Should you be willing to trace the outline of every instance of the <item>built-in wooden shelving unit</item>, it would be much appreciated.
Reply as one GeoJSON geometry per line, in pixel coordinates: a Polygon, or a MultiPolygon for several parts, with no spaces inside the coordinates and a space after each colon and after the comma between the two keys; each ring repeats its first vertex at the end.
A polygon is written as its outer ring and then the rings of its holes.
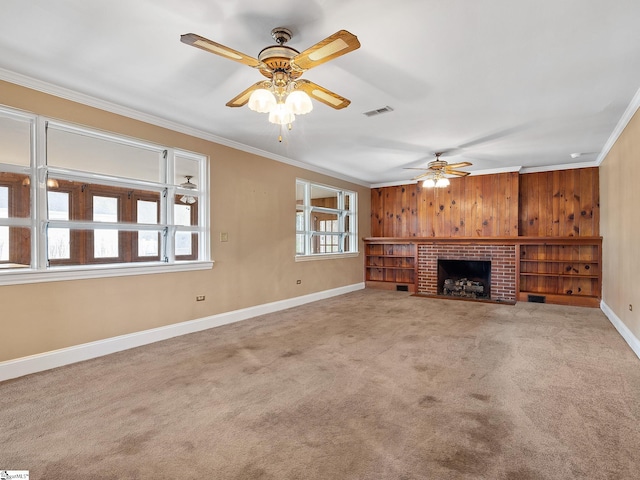
{"type": "Polygon", "coordinates": [[[365,243],[366,258],[365,263],[365,273],[366,285],[369,287],[399,290],[404,290],[415,292],[416,273],[415,244],[408,241],[396,240],[388,242],[383,240],[367,239],[365,243]]]}
{"type": "Polygon", "coordinates": [[[560,238],[529,239],[520,243],[519,250],[519,290],[518,299],[522,301],[535,300],[542,298],[550,303],[590,306],[598,306],[601,298],[601,253],[602,239],[598,237],[570,237],[560,238]]]}
{"type": "Polygon", "coordinates": [[[417,254],[417,245],[421,244],[496,245],[515,246],[517,258],[515,276],[518,301],[526,301],[597,307],[601,299],[602,277],[601,259],[602,255],[602,237],[496,237],[438,238],[434,237],[420,238],[369,237],[364,239],[365,245],[365,279],[368,287],[416,292],[418,275],[417,254]]]}

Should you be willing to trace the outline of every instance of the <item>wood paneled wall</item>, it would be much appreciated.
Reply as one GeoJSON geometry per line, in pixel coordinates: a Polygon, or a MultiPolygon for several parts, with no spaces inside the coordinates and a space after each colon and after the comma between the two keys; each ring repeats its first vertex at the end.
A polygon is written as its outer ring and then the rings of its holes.
{"type": "Polygon", "coordinates": [[[413,184],[372,189],[372,236],[395,237],[471,237],[518,236],[518,174],[515,172],[492,175],[452,178],[449,188],[424,188],[419,184],[413,184]]]}
{"type": "Polygon", "coordinates": [[[599,236],[599,168],[586,168],[524,174],[520,175],[519,200],[519,231],[521,236],[542,236],[559,237],[582,236],[599,236]]]}
{"type": "Polygon", "coordinates": [[[520,175],[516,172],[458,178],[451,179],[451,184],[448,188],[430,189],[414,184],[376,188],[371,190],[371,233],[373,237],[482,237],[505,236],[599,236],[599,204],[598,167],[525,174],[520,175]]]}
{"type": "Polygon", "coordinates": [[[371,224],[372,236],[383,237],[408,237],[415,236],[416,226],[417,205],[416,194],[416,184],[405,185],[372,189],[371,194],[371,224]]]}

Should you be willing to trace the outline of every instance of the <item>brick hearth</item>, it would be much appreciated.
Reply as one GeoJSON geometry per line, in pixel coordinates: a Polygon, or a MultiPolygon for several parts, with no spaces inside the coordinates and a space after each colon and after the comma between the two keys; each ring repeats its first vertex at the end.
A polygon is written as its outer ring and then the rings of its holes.
{"type": "Polygon", "coordinates": [[[462,260],[491,261],[491,300],[505,302],[516,303],[516,245],[468,245],[439,243],[437,244],[418,244],[418,280],[417,293],[432,295],[437,295],[437,260],[462,260]]]}

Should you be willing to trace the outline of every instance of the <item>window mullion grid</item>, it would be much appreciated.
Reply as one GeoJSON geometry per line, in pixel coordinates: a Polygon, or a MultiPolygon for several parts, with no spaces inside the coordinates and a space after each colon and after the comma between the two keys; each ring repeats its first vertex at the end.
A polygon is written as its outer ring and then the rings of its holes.
{"type": "Polygon", "coordinates": [[[14,173],[22,175],[30,175],[32,172],[32,168],[24,165],[18,165],[6,164],[0,163],[0,171],[8,173],[14,173]]]}
{"type": "MultiPolygon", "coordinates": [[[[201,179],[198,190],[199,194],[198,198],[197,225],[199,229],[197,236],[198,240],[198,250],[197,254],[198,258],[208,258],[210,250],[210,238],[202,233],[209,230],[209,205],[201,200],[204,198],[209,198],[209,192],[207,188],[208,182],[203,182],[201,179]]],[[[209,166],[208,162],[199,162],[199,171],[200,179],[209,178],[209,166]]]]}
{"type": "Polygon", "coordinates": [[[338,215],[341,211],[338,209],[326,207],[311,206],[310,209],[311,207],[312,212],[322,213],[327,214],[334,215],[338,215]]]}
{"type": "Polygon", "coordinates": [[[161,256],[162,260],[166,263],[175,263],[175,225],[173,205],[175,196],[175,190],[172,186],[168,186],[162,194],[161,205],[161,222],[164,226],[161,256]]]}
{"type": "Polygon", "coordinates": [[[17,227],[25,227],[30,228],[33,223],[30,218],[12,217],[6,218],[0,218],[0,226],[17,227]]]}
{"type": "Polygon", "coordinates": [[[345,218],[346,212],[343,210],[341,210],[338,215],[338,232],[340,232],[338,243],[338,252],[344,252],[344,245],[345,231],[346,233],[345,226],[345,218]]]}
{"type": "Polygon", "coordinates": [[[174,219],[174,210],[173,206],[175,195],[175,187],[174,183],[175,175],[175,149],[166,149],[163,153],[164,177],[165,188],[162,194],[160,209],[160,214],[161,222],[165,227],[162,234],[161,259],[166,263],[174,263],[175,259],[174,236],[175,238],[174,219]]]}
{"type": "Polygon", "coordinates": [[[56,167],[46,167],[47,174],[52,175],[57,179],[73,181],[82,181],[91,184],[98,184],[101,186],[120,187],[125,188],[142,189],[150,191],[161,192],[166,188],[166,184],[162,183],[148,181],[115,177],[108,175],[78,171],[56,167]]]}
{"type": "Polygon", "coordinates": [[[305,226],[304,224],[305,236],[305,255],[311,254],[312,250],[312,243],[313,239],[312,230],[312,223],[311,188],[311,184],[306,181],[304,191],[304,203],[303,201],[304,208],[305,226]]]}
{"type": "Polygon", "coordinates": [[[345,206],[345,197],[346,195],[344,191],[340,191],[338,194],[338,200],[337,205],[339,210],[338,217],[338,232],[340,232],[338,239],[338,252],[344,253],[344,241],[346,229],[345,228],[345,219],[346,215],[345,206]]]}
{"type": "Polygon", "coordinates": [[[348,234],[349,234],[349,245],[350,243],[349,252],[358,252],[358,224],[357,220],[358,216],[358,208],[357,193],[351,193],[349,201],[349,224],[350,226],[348,234]]]}
{"type": "Polygon", "coordinates": [[[175,258],[172,238],[174,237],[170,233],[171,229],[169,226],[165,226],[162,230],[161,235],[162,240],[161,243],[161,254],[160,259],[165,263],[175,263],[175,258]]]}
{"type": "Polygon", "coordinates": [[[120,223],[118,222],[86,221],[49,220],[45,223],[51,228],[65,228],[85,230],[109,230],[130,231],[134,232],[141,231],[162,231],[167,225],[157,224],[120,223]]]}
{"type": "Polygon", "coordinates": [[[32,159],[31,164],[32,168],[31,179],[31,196],[32,241],[31,245],[32,265],[35,270],[45,270],[48,266],[47,226],[48,214],[48,208],[46,188],[46,179],[47,152],[46,139],[47,121],[41,117],[37,117],[33,132],[32,151],[32,159]],[[42,182],[40,172],[44,172],[42,182]]]}

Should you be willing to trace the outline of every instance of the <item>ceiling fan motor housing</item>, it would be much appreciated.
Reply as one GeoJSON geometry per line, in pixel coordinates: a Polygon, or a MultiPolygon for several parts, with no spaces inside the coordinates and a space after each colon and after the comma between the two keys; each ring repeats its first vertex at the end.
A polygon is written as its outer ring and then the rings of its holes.
{"type": "Polygon", "coordinates": [[[435,160],[428,163],[428,168],[435,170],[441,170],[445,168],[448,164],[446,161],[440,160],[435,160]]]}
{"type": "Polygon", "coordinates": [[[292,32],[284,27],[277,27],[271,30],[271,35],[274,39],[279,45],[283,45],[287,42],[292,39],[292,32]]]}
{"type": "Polygon", "coordinates": [[[276,72],[283,72],[288,76],[290,80],[294,80],[298,78],[302,75],[303,71],[295,68],[291,65],[291,60],[301,52],[291,47],[283,45],[292,37],[291,31],[283,27],[276,27],[271,32],[272,36],[279,45],[268,46],[261,51],[258,56],[259,61],[265,64],[270,69],[260,69],[261,73],[268,78],[272,78],[276,72]]]}
{"type": "Polygon", "coordinates": [[[269,67],[269,70],[265,69],[260,70],[262,74],[270,78],[273,72],[279,71],[286,72],[292,75],[292,78],[298,78],[303,73],[302,71],[294,70],[291,65],[291,59],[300,53],[296,50],[287,46],[276,45],[264,48],[258,55],[258,59],[263,63],[269,67]]]}

